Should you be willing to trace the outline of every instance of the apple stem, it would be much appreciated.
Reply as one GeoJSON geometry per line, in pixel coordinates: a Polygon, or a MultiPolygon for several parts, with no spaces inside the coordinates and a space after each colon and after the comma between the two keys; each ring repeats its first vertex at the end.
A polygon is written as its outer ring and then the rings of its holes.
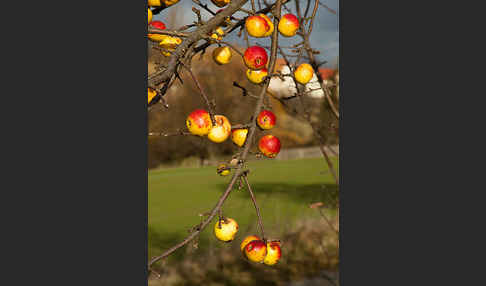
{"type": "Polygon", "coordinates": [[[264,230],[263,223],[258,205],[257,204],[256,199],[247,178],[248,171],[246,171],[241,175],[246,184],[252,200],[255,207],[258,219],[258,223],[261,231],[263,241],[264,241],[266,245],[266,241],[265,234],[264,230]]]}

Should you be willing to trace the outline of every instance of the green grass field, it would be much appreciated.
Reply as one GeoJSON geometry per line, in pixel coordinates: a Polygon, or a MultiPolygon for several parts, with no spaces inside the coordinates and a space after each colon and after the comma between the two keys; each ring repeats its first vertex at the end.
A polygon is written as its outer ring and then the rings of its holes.
{"type": "MultiPolygon", "coordinates": [[[[148,196],[149,258],[158,255],[169,247],[180,241],[188,234],[188,230],[200,222],[198,214],[211,211],[230,180],[231,176],[222,177],[216,174],[216,167],[205,167],[203,168],[187,168],[165,169],[149,171],[148,182],[148,196]]],[[[275,238],[282,229],[289,226],[296,218],[311,217],[320,217],[316,211],[308,207],[309,203],[320,201],[327,202],[329,198],[338,196],[338,190],[323,158],[281,161],[264,160],[249,162],[249,166],[251,171],[248,177],[258,203],[261,210],[267,236],[275,238]]],[[[240,227],[236,240],[238,241],[245,235],[251,233],[258,233],[255,210],[248,193],[246,189],[239,190],[234,189],[223,206],[223,215],[236,219],[240,227]]],[[[201,234],[201,248],[204,248],[212,234],[212,228],[216,218],[201,234]]],[[[334,160],[336,167],[338,162],[334,160]]]]}

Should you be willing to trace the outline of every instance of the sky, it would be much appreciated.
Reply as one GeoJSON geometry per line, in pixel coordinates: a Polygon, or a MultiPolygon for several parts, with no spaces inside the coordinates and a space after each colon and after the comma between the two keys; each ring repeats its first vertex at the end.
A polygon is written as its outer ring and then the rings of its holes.
{"type": "MultiPolygon", "coordinates": [[[[327,67],[336,68],[338,63],[339,47],[339,0],[321,0],[319,1],[338,13],[336,15],[331,13],[324,6],[319,6],[310,41],[312,48],[319,50],[322,54],[316,55],[317,61],[328,61],[321,67],[327,67]]],[[[196,15],[191,10],[192,6],[198,7],[190,0],[181,0],[179,3],[163,11],[159,14],[154,16],[154,20],[158,20],[162,21],[166,24],[168,29],[173,29],[197,20],[196,15]],[[178,8],[171,13],[177,12],[177,17],[173,17],[176,21],[169,24],[169,13],[176,7],[178,8]]],[[[297,43],[302,39],[298,36],[290,38],[279,37],[279,43],[284,46],[288,46],[297,43]]],[[[224,39],[225,41],[245,45],[243,37],[237,38],[237,30],[224,39]]],[[[249,37],[251,44],[258,42],[263,45],[270,46],[270,38],[260,39],[249,37]]],[[[210,0],[201,0],[201,2],[207,4],[212,11],[216,11],[220,8],[212,4],[210,0]]],[[[203,20],[207,19],[212,15],[203,9],[200,9],[203,20]]],[[[293,2],[286,6],[295,14],[295,5],[293,2]]],[[[301,1],[301,9],[304,10],[307,1],[301,1]]],[[[242,18],[245,14],[238,12],[234,17],[242,18]]],[[[247,3],[243,8],[251,9],[250,3],[247,3]]],[[[282,14],[287,13],[285,9],[282,9],[282,14]]],[[[309,15],[311,14],[313,6],[311,5],[309,15]]]]}

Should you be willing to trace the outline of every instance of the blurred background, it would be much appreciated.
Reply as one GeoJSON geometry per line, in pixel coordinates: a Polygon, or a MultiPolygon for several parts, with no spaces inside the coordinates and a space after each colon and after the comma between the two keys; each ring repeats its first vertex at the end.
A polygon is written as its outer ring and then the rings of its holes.
{"type": "MultiPolygon", "coordinates": [[[[160,279],[149,278],[149,285],[338,285],[338,217],[339,191],[320,152],[310,124],[303,118],[303,107],[298,99],[276,100],[290,95],[284,82],[276,81],[271,84],[270,94],[266,95],[277,118],[276,127],[269,131],[257,133],[256,139],[267,133],[277,136],[282,141],[282,150],[274,160],[251,157],[249,179],[261,209],[268,238],[281,239],[283,256],[278,265],[271,267],[247,262],[239,251],[239,244],[245,236],[258,233],[255,211],[246,189],[233,191],[223,208],[224,215],[235,219],[241,227],[234,243],[223,243],[216,240],[212,232],[212,222],[196,242],[178,251],[163,262],[157,264],[155,268],[161,275],[160,279]],[[313,208],[309,205],[321,201],[324,206],[313,208]]],[[[229,140],[218,145],[206,139],[193,136],[181,136],[159,137],[151,136],[148,140],[149,196],[149,258],[158,255],[186,237],[189,230],[200,222],[200,214],[210,211],[226,187],[231,176],[221,177],[216,172],[217,165],[229,159],[240,149],[229,140]]],[[[221,67],[212,60],[212,46],[201,57],[197,54],[192,63],[193,72],[210,98],[216,102],[216,114],[224,114],[233,125],[247,123],[253,112],[255,99],[243,95],[242,90],[232,85],[234,81],[256,95],[261,87],[250,83],[245,75],[246,69],[241,58],[234,52],[232,62],[221,67]]],[[[184,128],[186,116],[196,108],[207,108],[191,78],[184,72],[182,82],[176,81],[165,96],[169,109],[157,103],[148,112],[149,132],[171,133],[184,128]]],[[[327,62],[320,67],[327,81],[337,84],[339,72],[338,63],[339,34],[338,0],[320,1],[338,14],[333,14],[323,7],[319,7],[311,40],[312,47],[320,51],[316,60],[327,62]]],[[[327,103],[321,95],[305,96],[304,103],[313,124],[323,138],[335,167],[339,169],[339,121],[334,118],[327,103]]],[[[169,30],[195,21],[195,14],[191,11],[192,1],[182,1],[153,18],[164,22],[169,30]]],[[[154,72],[155,63],[166,60],[160,53],[149,49],[148,74],[154,72]]],[[[244,39],[235,32],[224,39],[243,52],[246,47],[244,39]]],[[[282,46],[294,45],[299,39],[278,37],[282,46]]],[[[250,43],[270,46],[269,39],[250,39],[250,43]]],[[[333,101],[339,103],[339,93],[337,87],[331,87],[333,101]]],[[[280,56],[276,68],[282,70],[284,62],[280,56]]],[[[204,1],[214,11],[219,9],[209,1],[204,1]]],[[[211,15],[201,9],[203,20],[211,15]]],[[[294,12],[294,3],[287,6],[294,12]]],[[[243,17],[238,12],[235,17],[243,17]]]]}

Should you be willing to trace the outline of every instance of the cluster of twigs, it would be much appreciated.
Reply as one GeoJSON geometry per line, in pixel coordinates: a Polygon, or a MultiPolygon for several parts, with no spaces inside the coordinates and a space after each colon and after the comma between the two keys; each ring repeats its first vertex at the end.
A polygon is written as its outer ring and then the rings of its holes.
{"type": "MultiPolygon", "coordinates": [[[[299,20],[302,24],[298,34],[303,38],[303,42],[296,47],[299,53],[294,64],[290,64],[278,43],[278,23],[280,19],[282,7],[291,0],[277,0],[271,5],[265,0],[258,0],[259,11],[256,10],[255,0],[251,0],[251,10],[246,10],[242,8],[249,0],[233,0],[219,13],[214,12],[198,0],[192,0],[195,4],[213,15],[208,21],[204,22],[201,17],[199,10],[193,7],[193,11],[197,17],[198,21],[175,30],[161,30],[153,28],[148,28],[148,33],[159,34],[181,37],[182,41],[171,54],[166,64],[161,64],[153,74],[148,76],[148,87],[156,91],[162,100],[168,89],[177,79],[181,80],[180,74],[185,71],[189,73],[206,105],[214,124],[214,104],[204,91],[191,68],[192,58],[200,52],[204,53],[206,48],[212,44],[227,45],[241,55],[243,54],[230,44],[225,42],[213,39],[209,36],[213,31],[225,23],[226,25],[225,36],[239,28],[242,33],[246,17],[241,20],[232,16],[238,11],[246,12],[249,16],[260,13],[273,13],[274,30],[271,39],[270,55],[268,70],[272,72],[265,79],[261,85],[261,89],[258,95],[252,94],[235,82],[234,86],[243,90],[243,95],[247,95],[256,100],[255,108],[249,123],[233,125],[233,128],[248,128],[248,135],[242,151],[235,156],[236,164],[233,168],[234,172],[226,189],[210,212],[206,213],[200,224],[193,228],[187,237],[158,256],[151,258],[148,267],[153,272],[152,266],[157,262],[167,257],[196,238],[214,218],[218,213],[220,220],[222,216],[222,207],[237,182],[240,188],[245,185],[255,206],[262,238],[266,240],[262,219],[255,197],[248,179],[249,170],[246,169],[246,161],[252,147],[257,129],[256,119],[261,110],[269,104],[266,100],[271,77],[281,75],[273,73],[278,52],[283,55],[287,63],[293,70],[305,51],[316,73],[320,64],[316,62],[314,55],[315,51],[310,48],[309,39],[319,2],[316,0],[311,18],[306,18],[312,0],[308,0],[306,10],[302,18],[299,5],[295,0],[299,20]],[[311,23],[305,28],[308,19],[311,23]],[[193,27],[193,31],[186,31],[193,27]]],[[[157,132],[151,132],[148,136],[169,136],[190,135],[183,129],[171,133],[157,132]]],[[[338,184],[336,174],[326,152],[321,143],[321,150],[338,184]]],[[[153,12],[158,13],[167,7],[163,6],[153,12]]],[[[300,92],[295,96],[300,99],[305,93],[300,92]]],[[[322,141],[313,125],[314,134],[322,141]]],[[[319,80],[323,89],[327,88],[323,84],[320,75],[319,80]]],[[[245,33],[245,38],[248,45],[248,38],[245,33]]],[[[339,118],[339,114],[335,111],[335,115],[339,118]]]]}

